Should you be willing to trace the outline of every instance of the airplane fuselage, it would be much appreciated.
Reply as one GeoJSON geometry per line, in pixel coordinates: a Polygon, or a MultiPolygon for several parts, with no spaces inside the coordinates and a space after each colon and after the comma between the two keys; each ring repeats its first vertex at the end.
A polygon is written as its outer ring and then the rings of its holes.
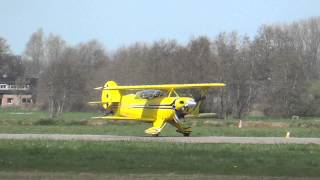
{"type": "Polygon", "coordinates": [[[120,103],[115,106],[114,106],[113,110],[117,116],[129,117],[133,119],[139,119],[143,121],[154,121],[158,119],[162,119],[167,121],[169,120],[173,120],[173,117],[175,113],[175,109],[174,108],[177,100],[179,100],[182,106],[183,105],[189,100],[192,100],[192,98],[184,97],[158,97],[150,99],[145,99],[137,97],[136,94],[130,94],[122,96],[120,103]]]}

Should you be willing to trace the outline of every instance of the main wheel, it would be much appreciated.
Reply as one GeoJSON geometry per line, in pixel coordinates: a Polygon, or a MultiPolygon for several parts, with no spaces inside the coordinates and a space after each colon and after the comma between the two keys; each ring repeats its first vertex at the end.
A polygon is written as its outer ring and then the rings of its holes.
{"type": "Polygon", "coordinates": [[[190,133],[183,133],[184,138],[185,137],[189,137],[190,135],[190,133]]]}

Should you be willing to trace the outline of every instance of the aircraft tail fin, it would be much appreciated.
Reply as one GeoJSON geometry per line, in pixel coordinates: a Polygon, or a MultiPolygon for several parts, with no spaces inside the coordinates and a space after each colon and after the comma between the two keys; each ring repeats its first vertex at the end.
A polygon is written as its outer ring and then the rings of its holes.
{"type": "MultiPolygon", "coordinates": [[[[102,104],[102,105],[104,109],[110,109],[110,108],[113,104],[118,103],[121,101],[122,94],[121,94],[120,90],[112,90],[102,89],[101,96],[101,101],[104,102],[106,102],[102,104]]],[[[113,87],[118,86],[116,82],[112,81],[107,81],[104,86],[105,87],[113,87]]]]}

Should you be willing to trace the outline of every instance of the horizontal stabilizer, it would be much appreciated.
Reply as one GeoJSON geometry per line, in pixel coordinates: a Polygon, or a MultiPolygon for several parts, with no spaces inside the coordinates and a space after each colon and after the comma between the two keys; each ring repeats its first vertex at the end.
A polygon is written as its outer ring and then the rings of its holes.
{"type": "Polygon", "coordinates": [[[107,104],[107,102],[95,101],[97,102],[88,102],[88,104],[92,105],[96,105],[107,104]]]}

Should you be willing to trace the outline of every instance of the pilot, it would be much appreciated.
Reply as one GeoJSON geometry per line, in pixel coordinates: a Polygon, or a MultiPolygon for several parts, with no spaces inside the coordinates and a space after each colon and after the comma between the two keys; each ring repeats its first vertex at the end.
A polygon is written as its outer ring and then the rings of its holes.
{"type": "Polygon", "coordinates": [[[157,90],[156,90],[153,95],[153,97],[159,97],[161,95],[161,91],[157,90]]]}

